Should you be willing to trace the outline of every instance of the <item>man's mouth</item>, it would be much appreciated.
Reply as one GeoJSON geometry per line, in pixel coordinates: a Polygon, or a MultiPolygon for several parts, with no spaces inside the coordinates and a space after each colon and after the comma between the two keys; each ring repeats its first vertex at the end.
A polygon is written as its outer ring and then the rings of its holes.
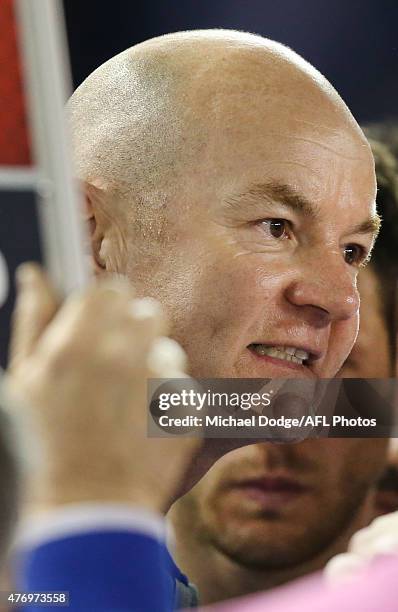
{"type": "Polygon", "coordinates": [[[241,482],[236,485],[236,490],[242,493],[246,497],[257,503],[264,508],[282,509],[284,505],[295,500],[303,494],[308,492],[308,487],[306,487],[294,479],[286,477],[265,477],[241,482]]]}
{"type": "Polygon", "coordinates": [[[309,365],[310,360],[312,360],[312,354],[305,350],[291,346],[271,346],[263,344],[256,344],[254,343],[249,345],[249,349],[260,356],[265,356],[300,365],[309,365]]]}

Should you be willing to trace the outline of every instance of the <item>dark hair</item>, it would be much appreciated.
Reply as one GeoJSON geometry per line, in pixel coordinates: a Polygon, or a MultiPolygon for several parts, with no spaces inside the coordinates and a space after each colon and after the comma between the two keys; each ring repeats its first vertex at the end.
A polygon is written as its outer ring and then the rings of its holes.
{"type": "Polygon", "coordinates": [[[398,125],[386,123],[367,126],[364,131],[370,143],[375,160],[376,175],[378,187],[376,203],[378,212],[382,219],[382,226],[373,251],[371,265],[379,278],[384,313],[389,334],[392,359],[394,364],[397,350],[397,301],[398,257],[398,125]]]}

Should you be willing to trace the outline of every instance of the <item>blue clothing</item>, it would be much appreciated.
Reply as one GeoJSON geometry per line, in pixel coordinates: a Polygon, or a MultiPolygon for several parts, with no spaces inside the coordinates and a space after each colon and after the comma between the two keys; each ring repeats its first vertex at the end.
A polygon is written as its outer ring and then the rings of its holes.
{"type": "MultiPolygon", "coordinates": [[[[69,595],[69,607],[64,609],[73,612],[170,612],[181,605],[188,606],[195,605],[195,592],[190,586],[187,579],[175,565],[165,545],[155,538],[149,535],[121,530],[102,530],[76,534],[46,542],[21,555],[17,576],[21,576],[18,586],[19,590],[36,593],[68,591],[69,595]]],[[[59,612],[63,609],[58,605],[48,605],[44,608],[34,604],[25,604],[21,609],[25,612],[59,612]]]]}

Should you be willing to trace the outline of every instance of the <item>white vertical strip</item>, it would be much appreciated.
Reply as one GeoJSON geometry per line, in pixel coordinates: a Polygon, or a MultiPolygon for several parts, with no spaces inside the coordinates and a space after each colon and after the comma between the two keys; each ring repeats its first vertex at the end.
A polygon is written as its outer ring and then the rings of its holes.
{"type": "Polygon", "coordinates": [[[59,0],[18,0],[16,4],[27,90],[27,94],[35,160],[41,176],[38,191],[41,198],[41,225],[46,263],[51,277],[56,287],[65,295],[75,288],[84,286],[88,278],[83,246],[84,230],[82,221],[81,196],[73,179],[64,116],[64,106],[71,89],[71,81],[67,57],[67,47],[62,10],[59,0]]]}

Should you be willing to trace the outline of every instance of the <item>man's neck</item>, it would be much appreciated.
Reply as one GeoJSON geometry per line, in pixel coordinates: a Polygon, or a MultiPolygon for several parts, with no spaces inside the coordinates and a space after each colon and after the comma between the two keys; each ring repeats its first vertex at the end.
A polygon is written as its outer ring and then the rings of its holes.
{"type": "Polygon", "coordinates": [[[201,605],[206,605],[234,597],[238,597],[259,591],[263,591],[279,586],[306,575],[323,569],[327,562],[335,555],[346,551],[349,540],[357,530],[368,524],[370,517],[370,500],[367,500],[355,518],[347,528],[330,546],[315,557],[303,563],[281,569],[254,569],[238,563],[216,548],[192,529],[192,524],[186,525],[175,516],[173,521],[175,529],[177,542],[175,554],[175,560],[181,569],[198,588],[201,605]]]}

